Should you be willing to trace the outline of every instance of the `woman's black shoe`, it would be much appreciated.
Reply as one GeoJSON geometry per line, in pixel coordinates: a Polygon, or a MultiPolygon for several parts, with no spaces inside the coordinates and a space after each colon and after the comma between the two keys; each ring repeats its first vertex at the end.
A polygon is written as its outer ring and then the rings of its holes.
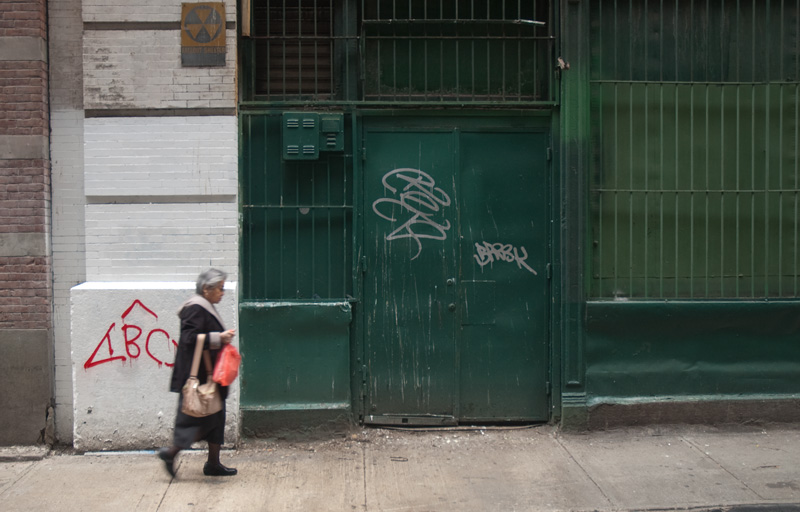
{"type": "Polygon", "coordinates": [[[206,462],[203,469],[203,473],[207,476],[232,476],[237,474],[237,469],[233,468],[228,468],[221,464],[212,465],[206,462]]]}
{"type": "Polygon", "coordinates": [[[164,461],[166,469],[171,476],[175,478],[174,460],[174,456],[172,456],[170,450],[167,448],[160,448],[157,454],[160,459],[164,461]]]}

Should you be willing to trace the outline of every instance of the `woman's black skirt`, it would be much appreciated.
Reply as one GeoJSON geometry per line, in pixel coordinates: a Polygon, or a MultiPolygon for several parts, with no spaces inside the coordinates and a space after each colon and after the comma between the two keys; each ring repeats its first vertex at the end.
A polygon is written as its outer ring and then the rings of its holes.
{"type": "Polygon", "coordinates": [[[226,404],[224,399],[222,402],[222,410],[214,414],[204,417],[195,417],[187,415],[181,412],[183,396],[179,393],[178,409],[175,423],[173,444],[182,449],[189,449],[194,442],[205,440],[209,443],[222,445],[224,442],[224,431],[226,415],[226,404]]]}

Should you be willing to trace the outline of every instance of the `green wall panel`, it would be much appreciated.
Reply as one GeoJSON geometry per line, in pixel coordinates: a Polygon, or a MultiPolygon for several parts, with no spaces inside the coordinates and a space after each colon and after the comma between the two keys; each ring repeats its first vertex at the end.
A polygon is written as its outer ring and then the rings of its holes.
{"type": "Polygon", "coordinates": [[[754,302],[750,301],[708,302],[608,302],[588,302],[586,309],[586,383],[589,404],[630,399],[646,401],[656,398],[719,396],[739,395],[744,398],[768,395],[800,394],[800,302],[754,302]]]}
{"type": "Polygon", "coordinates": [[[351,308],[349,303],[299,303],[275,302],[271,303],[242,303],[239,313],[243,360],[241,376],[241,409],[309,409],[350,408],[350,377],[349,373],[351,308]]]}

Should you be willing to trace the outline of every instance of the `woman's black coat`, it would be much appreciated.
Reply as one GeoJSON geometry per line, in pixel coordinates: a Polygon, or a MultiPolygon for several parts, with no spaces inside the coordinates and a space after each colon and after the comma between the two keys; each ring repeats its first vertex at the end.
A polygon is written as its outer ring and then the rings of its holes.
{"type": "MultiPolygon", "coordinates": [[[[205,348],[209,350],[210,332],[223,332],[224,328],[214,316],[199,304],[185,306],[180,312],[179,316],[181,320],[181,332],[170,385],[171,392],[180,392],[185,382],[189,378],[198,334],[206,334],[205,348]]],[[[201,357],[200,365],[197,376],[200,383],[205,383],[207,379],[207,373],[204,361],[201,357]]],[[[220,350],[210,350],[212,369],[220,350]]],[[[227,397],[228,387],[219,386],[223,400],[227,397]]]]}

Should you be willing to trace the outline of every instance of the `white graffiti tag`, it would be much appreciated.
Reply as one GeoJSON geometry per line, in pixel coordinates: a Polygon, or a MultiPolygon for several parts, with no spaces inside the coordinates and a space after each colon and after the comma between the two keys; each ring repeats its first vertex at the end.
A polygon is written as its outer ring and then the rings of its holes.
{"type": "Polygon", "coordinates": [[[442,189],[437,187],[433,178],[421,170],[409,168],[399,168],[389,172],[383,177],[382,182],[385,188],[391,192],[395,197],[387,197],[376,200],[372,206],[374,212],[380,217],[393,223],[400,221],[391,212],[392,206],[397,205],[410,216],[398,227],[384,238],[388,241],[406,238],[411,238],[418,244],[418,250],[412,261],[418,257],[422,249],[422,239],[447,240],[447,232],[451,227],[450,222],[446,220],[441,224],[431,218],[442,207],[450,205],[451,199],[442,189]],[[385,205],[389,205],[389,213],[383,213],[387,210],[385,205]]]}
{"type": "Polygon", "coordinates": [[[522,246],[518,249],[512,245],[499,243],[491,244],[487,242],[475,243],[476,253],[474,257],[480,266],[482,267],[495,261],[515,262],[521,270],[523,267],[535,275],[539,274],[525,263],[528,257],[526,249],[522,246]]]}

